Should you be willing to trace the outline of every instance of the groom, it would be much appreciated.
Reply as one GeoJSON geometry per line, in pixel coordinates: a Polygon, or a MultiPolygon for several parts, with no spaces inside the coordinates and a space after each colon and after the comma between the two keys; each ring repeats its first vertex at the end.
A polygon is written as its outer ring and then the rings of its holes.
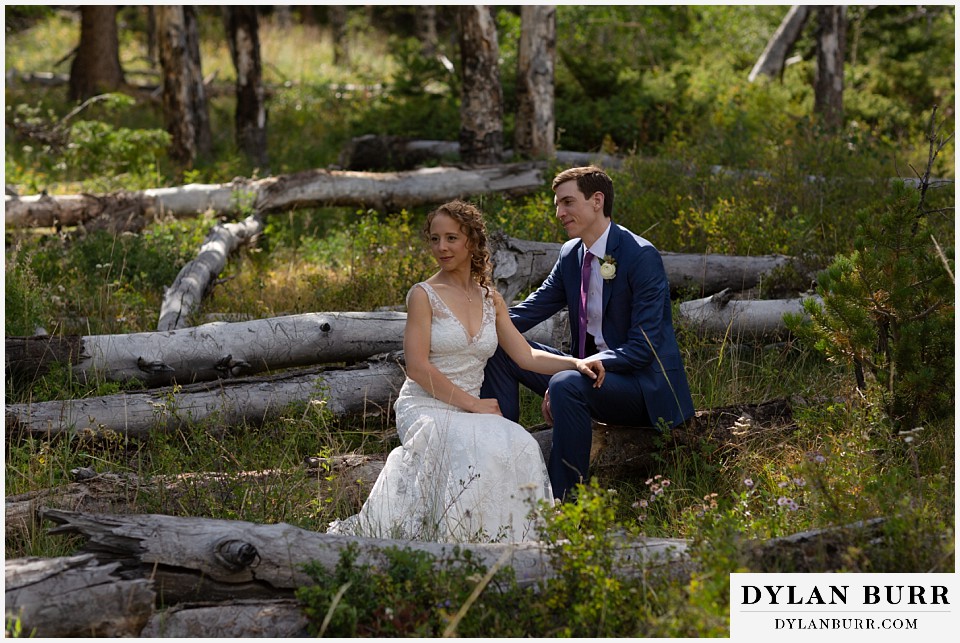
{"type": "MultiPolygon", "coordinates": [[[[521,370],[500,348],[487,364],[481,397],[495,397],[505,418],[519,421],[519,382],[544,397],[542,409],[547,422],[553,425],[553,440],[548,469],[555,498],[571,500],[574,486],[587,480],[593,420],[611,424],[644,427],[680,426],[695,413],[672,323],[670,292],[660,253],[650,242],[611,221],[614,197],[612,179],[597,166],[569,168],[556,176],[551,187],[555,193],[556,215],[570,238],[561,248],[559,259],[542,285],[523,302],[509,309],[514,324],[522,333],[549,318],[566,306],[569,313],[573,355],[602,361],[607,375],[600,389],[575,370],[548,376],[521,370]]],[[[539,348],[560,354],[557,349],[534,344],[539,348]]]]}

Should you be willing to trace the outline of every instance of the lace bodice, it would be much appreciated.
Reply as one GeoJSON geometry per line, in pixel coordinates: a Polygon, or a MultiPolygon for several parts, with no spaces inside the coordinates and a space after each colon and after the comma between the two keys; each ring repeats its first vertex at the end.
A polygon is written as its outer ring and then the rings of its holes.
{"type": "MultiPolygon", "coordinates": [[[[478,395],[483,381],[483,368],[496,349],[498,341],[496,330],[496,309],[492,296],[484,296],[482,321],[478,333],[470,338],[468,331],[443,301],[430,284],[422,282],[412,286],[421,288],[426,292],[432,308],[430,360],[438,369],[455,384],[473,396],[478,395]]],[[[399,395],[432,396],[416,383],[407,379],[399,395]]]]}

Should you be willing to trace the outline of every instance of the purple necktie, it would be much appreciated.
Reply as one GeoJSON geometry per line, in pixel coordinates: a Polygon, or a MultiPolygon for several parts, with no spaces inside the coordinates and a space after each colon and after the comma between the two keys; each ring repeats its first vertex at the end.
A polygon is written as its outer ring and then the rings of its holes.
{"type": "Polygon", "coordinates": [[[584,359],[586,350],[587,312],[587,300],[590,283],[591,268],[592,260],[594,256],[591,252],[586,251],[584,257],[581,272],[580,301],[579,310],[579,357],[584,359]]]}

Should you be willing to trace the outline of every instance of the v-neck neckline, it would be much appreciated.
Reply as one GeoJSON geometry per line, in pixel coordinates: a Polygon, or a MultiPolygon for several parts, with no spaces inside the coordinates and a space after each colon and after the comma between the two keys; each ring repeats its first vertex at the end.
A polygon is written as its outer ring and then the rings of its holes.
{"type": "Polygon", "coordinates": [[[433,285],[426,282],[423,282],[434,294],[446,310],[446,311],[460,326],[467,338],[469,343],[475,343],[482,333],[484,324],[484,312],[485,298],[481,297],[481,314],[480,323],[475,334],[471,335],[468,328],[458,316],[454,312],[433,285]]]}

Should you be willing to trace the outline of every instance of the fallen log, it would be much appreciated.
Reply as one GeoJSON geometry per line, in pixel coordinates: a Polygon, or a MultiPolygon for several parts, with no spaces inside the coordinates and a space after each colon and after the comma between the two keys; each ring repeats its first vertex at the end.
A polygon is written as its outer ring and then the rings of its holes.
{"type": "Polygon", "coordinates": [[[148,577],[124,578],[117,573],[122,563],[115,561],[100,565],[92,553],[49,559],[42,558],[8,559],[5,563],[5,614],[7,619],[18,618],[24,635],[34,637],[137,637],[153,613],[156,596],[148,577]]]}
{"type": "MultiPolygon", "coordinates": [[[[439,562],[450,557],[455,547],[471,553],[475,560],[489,569],[502,558],[513,570],[520,587],[536,586],[554,575],[550,558],[551,544],[536,542],[511,544],[445,543],[362,538],[312,532],[285,523],[266,525],[240,521],[174,517],[156,514],[126,515],[102,515],[47,509],[41,511],[42,518],[56,524],[50,534],[79,534],[88,541],[81,549],[96,555],[101,564],[120,563],[127,578],[152,578],[155,590],[167,606],[197,600],[211,601],[292,598],[297,587],[313,584],[302,566],[312,561],[332,571],[338,563],[341,551],[349,542],[359,545],[358,565],[382,566],[380,551],[388,547],[407,548],[432,554],[439,562]]],[[[667,574],[688,568],[687,542],[680,539],[648,539],[621,542],[616,569],[626,578],[651,571],[667,574]]]]}
{"type": "Polygon", "coordinates": [[[183,186],[106,194],[6,196],[5,219],[7,228],[74,226],[99,218],[141,216],[151,220],[162,216],[189,217],[211,210],[221,216],[238,214],[250,209],[259,214],[309,207],[339,206],[375,208],[383,212],[492,193],[521,195],[544,188],[546,162],[529,162],[467,169],[451,167],[438,167],[406,172],[373,173],[323,170],[319,169],[255,180],[240,179],[224,184],[191,184],[183,186]]]}
{"type": "Polygon", "coordinates": [[[169,637],[182,638],[303,638],[309,636],[307,628],[309,621],[302,611],[299,601],[290,599],[269,600],[240,600],[217,603],[210,602],[178,604],[154,614],[139,634],[139,638],[169,637]]]}
{"type": "Polygon", "coordinates": [[[171,286],[165,290],[157,328],[160,332],[184,328],[191,325],[188,321],[199,306],[203,297],[211,288],[214,281],[224,269],[229,255],[242,245],[252,242],[263,231],[263,219],[259,214],[252,214],[239,223],[219,223],[209,232],[196,258],[187,263],[180,271],[171,286]]]}
{"type": "MultiPolygon", "coordinates": [[[[782,439],[795,429],[792,417],[793,400],[778,399],[758,404],[729,406],[700,411],[685,425],[666,434],[647,428],[623,427],[594,423],[590,473],[606,480],[641,480],[655,475],[661,465],[660,454],[678,447],[696,449],[707,443],[715,454],[745,448],[754,440],[778,436],[782,439]]],[[[137,500],[149,496],[161,496],[174,506],[182,507],[181,498],[200,487],[215,488],[233,480],[241,479],[259,483],[284,480],[304,472],[271,470],[234,473],[189,473],[143,479],[133,474],[96,473],[90,470],[76,470],[76,481],[59,487],[37,490],[8,497],[5,503],[5,525],[8,538],[16,534],[28,534],[37,526],[36,513],[41,507],[84,511],[91,513],[138,513],[137,500]]],[[[362,505],[382,469],[386,457],[384,453],[372,456],[351,454],[329,458],[310,457],[305,463],[307,473],[317,475],[309,480],[318,485],[317,492],[335,496],[357,510],[362,505]]],[[[553,431],[543,424],[529,429],[540,445],[545,461],[549,459],[553,431]]]]}
{"type": "MultiPolygon", "coordinates": [[[[49,370],[53,363],[68,365],[73,375],[83,382],[139,382],[150,388],[178,383],[185,384],[254,375],[268,371],[331,364],[361,362],[373,356],[402,350],[406,312],[383,311],[313,313],[235,322],[215,322],[178,330],[109,335],[12,337],[5,338],[6,376],[16,381],[32,381],[49,370]]],[[[528,339],[557,347],[569,344],[567,316],[562,312],[524,334],[528,339]]]]}
{"type": "MultiPolygon", "coordinates": [[[[43,636],[68,636],[285,637],[305,635],[308,622],[291,591],[312,581],[299,571],[305,562],[319,561],[328,571],[336,565],[341,549],[350,542],[361,545],[359,564],[382,564],[379,552],[388,547],[403,547],[427,552],[441,559],[450,553],[450,547],[433,543],[382,541],[316,534],[284,525],[269,526],[192,518],[176,519],[154,515],[119,517],[51,511],[45,517],[61,525],[51,533],[80,533],[89,538],[86,547],[106,564],[97,567],[93,553],[58,559],[6,560],[7,615],[20,614],[22,629],[43,636]],[[85,599],[76,611],[59,601],[56,591],[67,585],[80,585],[76,574],[63,583],[58,576],[81,564],[88,566],[88,580],[97,572],[102,580],[89,593],[79,588],[84,599],[118,589],[104,610],[90,609],[100,603],[85,599]],[[10,587],[25,585],[21,570],[33,566],[35,578],[43,575],[51,594],[32,593],[11,597],[10,587]],[[141,595],[155,591],[167,608],[156,612],[142,597],[134,604],[125,599],[133,582],[141,595]],[[236,592],[255,575],[262,578],[254,599],[217,598],[236,592]],[[202,603],[191,602],[188,597],[206,592],[202,603]],[[115,625],[108,630],[98,629],[110,618],[115,625]],[[270,542],[270,536],[281,536],[280,542],[270,542]],[[148,613],[146,626],[136,629],[148,613]]],[[[744,541],[740,548],[743,568],[756,572],[826,573],[843,570],[849,546],[883,546],[882,517],[836,527],[829,527],[764,541],[744,541]]],[[[627,577],[648,571],[685,582],[696,565],[687,552],[685,539],[646,539],[620,544],[618,573],[627,577]]],[[[524,586],[538,585],[554,573],[549,564],[550,548],[537,543],[518,545],[460,545],[489,569],[506,561],[524,586]]]]}
{"type": "Polygon", "coordinates": [[[232,494],[237,480],[261,487],[272,484],[283,484],[287,488],[297,483],[309,486],[314,497],[325,496],[344,501],[349,506],[361,506],[383,466],[386,455],[366,455],[349,454],[326,458],[312,457],[306,460],[302,469],[279,470],[275,469],[234,473],[208,472],[186,473],[145,478],[132,473],[98,473],[87,467],[70,471],[75,481],[60,486],[35,490],[6,497],[4,527],[7,540],[18,537],[29,538],[39,526],[37,512],[41,507],[95,513],[123,514],[142,513],[145,498],[157,513],[187,513],[203,511],[203,507],[194,507],[190,501],[202,490],[211,494],[232,494]]]}
{"type": "Polygon", "coordinates": [[[702,336],[715,337],[724,337],[735,343],[743,340],[759,339],[769,341],[785,337],[789,332],[783,318],[786,313],[806,317],[802,303],[809,298],[822,302],[821,298],[816,296],[787,299],[761,300],[742,300],[732,299],[731,294],[726,289],[709,297],[680,303],[679,307],[678,322],[702,336]]]}
{"type": "Polygon", "coordinates": [[[310,369],[257,378],[242,378],[205,383],[73,400],[12,404],[6,406],[5,418],[7,434],[24,433],[43,436],[70,435],[89,430],[95,433],[110,431],[133,437],[142,437],[153,431],[172,431],[187,423],[198,423],[214,420],[220,428],[247,423],[258,424],[277,415],[292,403],[322,403],[336,416],[386,414],[404,379],[402,367],[392,359],[338,369],[310,369]]]}
{"type": "MultiPolygon", "coordinates": [[[[397,136],[367,134],[353,138],[344,145],[338,158],[338,166],[344,170],[361,171],[409,170],[427,163],[455,163],[460,161],[460,144],[456,141],[430,140],[420,140],[397,136]]],[[[558,150],[555,155],[555,161],[566,166],[577,166],[596,165],[606,168],[617,169],[623,166],[623,158],[601,153],[577,152],[558,150]]],[[[508,149],[501,156],[501,161],[505,163],[513,159],[513,151],[508,149]]]]}
{"type": "MultiPolygon", "coordinates": [[[[714,293],[726,289],[741,291],[753,288],[762,282],[767,283],[774,282],[780,275],[789,274],[799,275],[806,286],[815,278],[815,269],[801,259],[780,255],[738,256],[715,254],[693,254],[661,252],[665,270],[673,293],[714,293]]],[[[509,302],[520,293],[534,289],[546,278],[556,261],[562,244],[521,240],[496,232],[490,239],[494,284],[509,302]]]]}

